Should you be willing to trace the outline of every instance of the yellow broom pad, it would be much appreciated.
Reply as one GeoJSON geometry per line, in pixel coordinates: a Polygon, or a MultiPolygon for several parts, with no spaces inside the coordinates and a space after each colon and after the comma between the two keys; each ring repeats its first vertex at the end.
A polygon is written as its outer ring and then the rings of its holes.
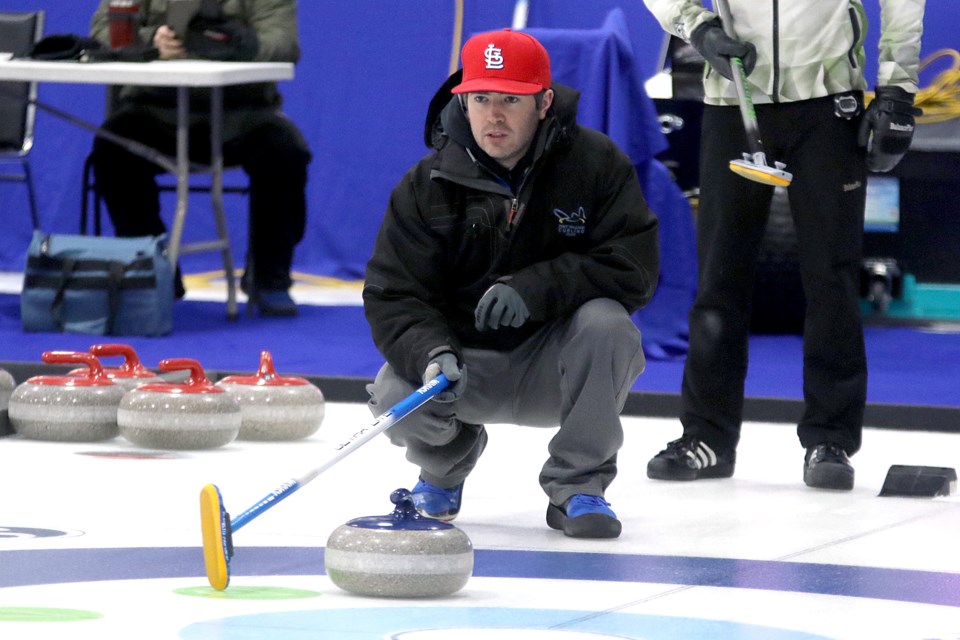
{"type": "Polygon", "coordinates": [[[204,561],[208,580],[212,588],[219,591],[224,591],[228,587],[230,577],[228,564],[229,542],[229,516],[223,508],[219,490],[215,485],[209,484],[202,488],[200,495],[200,511],[204,561]]]}
{"type": "Polygon", "coordinates": [[[775,186],[786,187],[790,185],[792,181],[792,176],[786,172],[770,167],[759,167],[755,165],[749,165],[740,161],[731,161],[729,165],[730,170],[739,175],[750,180],[764,184],[775,186]]]}

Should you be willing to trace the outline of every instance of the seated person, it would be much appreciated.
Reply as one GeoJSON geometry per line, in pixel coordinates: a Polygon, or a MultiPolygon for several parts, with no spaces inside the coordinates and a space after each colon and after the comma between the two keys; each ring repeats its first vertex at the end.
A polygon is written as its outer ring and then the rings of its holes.
{"type": "MultiPolygon", "coordinates": [[[[224,88],[223,149],[225,165],[241,165],[249,177],[249,242],[241,287],[262,315],[283,316],[297,315],[297,308],[289,293],[293,254],[305,231],[307,167],[312,158],[307,142],[295,124],[281,111],[281,97],[274,82],[232,86],[224,88]]],[[[136,44],[155,46],[161,59],[196,58],[242,61],[298,62],[300,56],[296,4],[294,0],[205,0],[184,34],[177,34],[165,23],[168,1],[141,2],[136,44]]],[[[164,169],[99,136],[93,146],[93,172],[118,236],[133,237],[166,233],[161,217],[156,175],[164,169]]],[[[167,87],[122,87],[116,105],[102,125],[108,131],[145,144],[172,156],[176,147],[176,89],[167,87]]],[[[191,89],[190,159],[194,162],[209,163],[209,89],[191,89]]],[[[109,44],[109,0],[101,0],[91,22],[91,36],[109,44]]],[[[177,279],[178,297],[183,295],[182,283],[177,279]]]]}

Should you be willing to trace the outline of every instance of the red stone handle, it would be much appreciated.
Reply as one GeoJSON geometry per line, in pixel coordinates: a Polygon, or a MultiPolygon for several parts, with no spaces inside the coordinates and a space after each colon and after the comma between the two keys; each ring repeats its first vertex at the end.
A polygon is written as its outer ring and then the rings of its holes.
{"type": "Polygon", "coordinates": [[[215,388],[212,382],[207,378],[201,365],[197,360],[188,358],[173,358],[160,361],[158,367],[162,371],[167,372],[183,370],[189,370],[190,374],[187,379],[183,382],[183,386],[193,389],[208,388],[215,388]]]}
{"type": "Polygon", "coordinates": [[[118,368],[119,370],[132,372],[144,369],[135,351],[130,345],[109,343],[111,344],[97,344],[90,347],[89,352],[99,357],[123,356],[124,361],[118,368]]]}
{"type": "Polygon", "coordinates": [[[48,351],[42,353],[42,360],[47,363],[54,364],[85,364],[88,368],[86,371],[77,375],[81,375],[85,374],[89,379],[97,379],[105,377],[102,365],[97,357],[90,353],[70,351],[48,351]]]}
{"type": "Polygon", "coordinates": [[[256,376],[261,379],[266,379],[268,380],[276,377],[276,373],[271,353],[264,349],[260,354],[260,365],[256,376]]]}

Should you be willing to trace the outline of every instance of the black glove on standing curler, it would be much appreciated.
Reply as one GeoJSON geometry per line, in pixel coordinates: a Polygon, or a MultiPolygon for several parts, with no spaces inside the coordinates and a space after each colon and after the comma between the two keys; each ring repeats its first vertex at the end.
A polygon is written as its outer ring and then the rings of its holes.
{"type": "Polygon", "coordinates": [[[915,117],[922,114],[922,110],[913,106],[915,95],[897,86],[878,86],[875,91],[875,97],[865,110],[859,132],[859,144],[867,148],[867,167],[872,172],[887,172],[895,167],[909,148],[915,128],[915,117]]]}
{"type": "Polygon", "coordinates": [[[750,74],[755,67],[757,55],[755,46],[751,43],[739,41],[726,35],[719,19],[715,18],[698,26],[691,35],[690,42],[693,46],[715,70],[728,80],[733,80],[730,57],[739,57],[742,61],[746,75],[750,74]]]}

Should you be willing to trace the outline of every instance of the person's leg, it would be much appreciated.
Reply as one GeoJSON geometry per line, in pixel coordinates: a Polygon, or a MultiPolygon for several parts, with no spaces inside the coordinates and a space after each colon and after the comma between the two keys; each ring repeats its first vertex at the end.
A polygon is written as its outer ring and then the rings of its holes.
{"type": "MultiPolygon", "coordinates": [[[[115,233],[119,237],[159,236],[167,232],[162,216],[156,176],[165,171],[162,167],[104,138],[96,137],[93,144],[92,161],[96,190],[106,205],[115,233]]],[[[176,150],[175,109],[150,108],[128,105],[121,107],[102,124],[102,128],[115,134],[141,143],[172,158],[176,150]]],[[[174,298],[182,298],[185,294],[179,265],[175,267],[174,298]]]]}
{"type": "MultiPolygon", "coordinates": [[[[405,448],[407,460],[420,468],[420,477],[434,485],[446,488],[454,487],[463,482],[475,466],[486,444],[487,435],[483,425],[466,423],[457,418],[457,409],[460,401],[445,403],[431,400],[386,431],[391,443],[405,448]]],[[[400,377],[388,363],[380,369],[373,383],[366,387],[370,397],[368,406],[374,417],[379,415],[414,392],[419,387],[400,377]]]]}
{"type": "MultiPolygon", "coordinates": [[[[852,455],[860,448],[863,417],[866,400],[867,370],[859,297],[866,182],[866,170],[857,141],[857,119],[846,120],[835,117],[833,99],[827,98],[789,106],[782,115],[790,121],[808,123],[789,158],[799,168],[788,192],[797,230],[801,274],[807,303],[804,332],[804,388],[805,410],[798,427],[799,442],[808,450],[808,457],[822,454],[809,451],[822,444],[836,445],[847,455],[852,455]]],[[[838,488],[852,488],[853,469],[840,462],[842,470],[838,488]]]]}
{"type": "Polygon", "coordinates": [[[620,414],[630,389],[644,368],[645,363],[639,331],[622,305],[610,299],[595,299],[584,304],[567,319],[552,323],[512,353],[511,371],[516,395],[513,402],[513,421],[519,424],[538,426],[561,426],[548,445],[549,457],[543,465],[538,479],[549,500],[546,517],[547,525],[572,537],[611,538],[620,535],[621,524],[604,496],[617,471],[617,453],[624,442],[620,414]]]}
{"type": "Polygon", "coordinates": [[[538,480],[553,505],[562,505],[574,494],[587,494],[601,497],[616,475],[616,455],[624,440],[620,415],[629,392],[645,365],[639,330],[621,304],[609,299],[595,299],[584,304],[567,319],[554,322],[511,353],[511,376],[515,391],[512,409],[512,421],[520,425],[560,427],[548,446],[549,457],[542,467],[538,480]]]}
{"type": "MultiPolygon", "coordinates": [[[[297,127],[282,113],[271,111],[251,114],[240,122],[240,134],[225,145],[225,155],[228,162],[240,162],[250,179],[250,214],[249,243],[246,273],[252,272],[254,288],[260,292],[287,291],[291,285],[291,270],[295,247],[303,239],[306,222],[306,196],[307,168],[311,160],[311,155],[306,141],[297,127]]],[[[228,122],[228,127],[238,126],[228,122]]]]}
{"type": "Polygon", "coordinates": [[[703,114],[700,165],[701,187],[697,224],[698,291],[689,315],[689,350],[686,358],[681,390],[683,437],[673,442],[650,461],[648,475],[656,479],[687,480],[711,477],[728,477],[733,474],[736,448],[739,441],[748,353],[752,297],[756,257],[763,237],[773,191],[771,187],[747,180],[729,170],[729,161],[741,157],[747,145],[738,108],[706,106],[703,114]]]}
{"type": "MultiPolygon", "coordinates": [[[[412,503],[422,515],[446,521],[454,519],[460,511],[465,480],[482,453],[487,441],[487,435],[482,424],[466,424],[456,417],[455,403],[441,402],[435,399],[426,403],[415,412],[391,427],[386,433],[392,443],[406,448],[406,458],[420,468],[418,480],[411,490],[412,503]]],[[[418,387],[398,376],[389,364],[384,364],[373,383],[366,387],[370,397],[368,407],[376,417],[414,392],[418,387]]]]}
{"type": "MultiPolygon", "coordinates": [[[[93,144],[93,167],[97,190],[107,207],[116,235],[123,237],[156,236],[166,232],[165,224],[161,221],[159,195],[155,178],[163,169],[150,161],[104,138],[96,137],[93,144]]],[[[166,154],[173,154],[175,150],[175,128],[157,117],[151,110],[127,106],[119,109],[102,124],[104,129],[125,138],[135,140],[166,154]]]]}

